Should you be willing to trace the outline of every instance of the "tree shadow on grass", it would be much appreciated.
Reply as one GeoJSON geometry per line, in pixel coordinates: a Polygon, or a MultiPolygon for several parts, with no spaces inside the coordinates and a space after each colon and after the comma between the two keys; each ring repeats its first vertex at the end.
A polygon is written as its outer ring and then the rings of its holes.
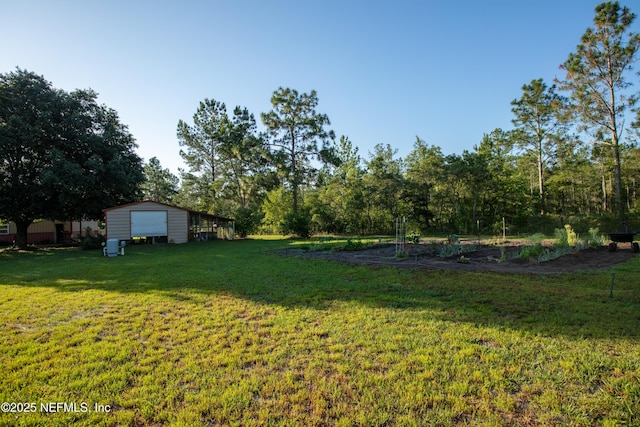
{"type": "Polygon", "coordinates": [[[393,268],[345,265],[330,261],[283,257],[274,253],[273,248],[282,247],[283,242],[261,242],[243,241],[161,246],[154,248],[129,248],[126,256],[107,259],[94,252],[66,251],[45,257],[28,254],[3,254],[0,258],[0,285],[17,285],[25,287],[51,287],[63,292],[80,292],[92,290],[130,294],[154,293],[182,302],[201,304],[204,298],[223,294],[267,305],[277,305],[287,308],[308,308],[316,310],[329,310],[337,303],[355,303],[367,307],[412,312],[430,319],[520,330],[551,336],[563,336],[569,338],[640,338],[640,290],[633,279],[639,267],[636,260],[616,268],[617,276],[614,296],[609,298],[609,271],[549,276],[519,275],[493,273],[413,270],[393,268]]]}

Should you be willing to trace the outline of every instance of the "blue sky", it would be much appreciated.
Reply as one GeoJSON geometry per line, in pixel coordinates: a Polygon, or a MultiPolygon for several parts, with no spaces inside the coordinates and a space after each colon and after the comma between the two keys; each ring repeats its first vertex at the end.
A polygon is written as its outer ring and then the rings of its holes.
{"type": "MultiPolygon", "coordinates": [[[[146,160],[154,156],[175,173],[182,164],[175,130],[179,119],[190,122],[201,100],[208,97],[224,102],[230,112],[236,104],[247,107],[260,124],[260,113],[271,110],[270,95],[280,86],[307,92],[315,88],[319,98],[318,112],[327,114],[337,135],[347,135],[365,158],[376,143],[389,144],[404,158],[410,151],[417,135],[447,154],[470,150],[495,127],[511,128],[511,100],[521,97],[521,85],[542,77],[549,85],[555,76],[564,77],[559,65],[573,52],[586,28],[592,25],[596,0],[552,0],[520,1],[501,0],[403,1],[180,1],[20,1],[0,0],[0,72],[6,73],[18,67],[41,74],[58,89],[92,88],[99,93],[99,101],[116,110],[138,142],[138,154],[146,160]]],[[[640,8],[622,0],[637,14],[640,8]]],[[[632,30],[639,32],[637,21],[632,30]]]]}

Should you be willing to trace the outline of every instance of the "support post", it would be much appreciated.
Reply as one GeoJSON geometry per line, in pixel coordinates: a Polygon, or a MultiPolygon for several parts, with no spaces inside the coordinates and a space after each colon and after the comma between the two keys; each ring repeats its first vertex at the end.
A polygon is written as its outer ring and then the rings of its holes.
{"type": "Polygon", "coordinates": [[[613,293],[615,277],[615,272],[613,272],[611,276],[611,280],[610,295],[609,295],[611,299],[613,297],[613,293]]]}

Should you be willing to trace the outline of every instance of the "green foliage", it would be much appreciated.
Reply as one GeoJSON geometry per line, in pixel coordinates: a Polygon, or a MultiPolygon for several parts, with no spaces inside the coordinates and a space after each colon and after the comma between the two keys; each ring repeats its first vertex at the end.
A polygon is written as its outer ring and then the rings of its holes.
{"type": "Polygon", "coordinates": [[[97,103],[97,94],[90,90],[77,90],[70,93],[54,88],[43,77],[17,68],[15,72],[0,75],[0,213],[0,217],[15,222],[17,227],[16,243],[20,247],[26,247],[27,227],[36,218],[51,218],[66,220],[81,218],[96,219],[102,217],[102,209],[138,199],[140,193],[139,186],[144,181],[141,160],[135,152],[135,140],[114,110],[97,103]]]}
{"type": "Polygon", "coordinates": [[[506,247],[504,246],[500,246],[500,250],[501,254],[500,258],[496,261],[499,263],[504,262],[506,259],[506,247]]]}
{"type": "Polygon", "coordinates": [[[171,173],[169,169],[163,169],[157,157],[152,157],[144,167],[145,181],[141,186],[144,199],[167,203],[172,203],[175,196],[178,192],[178,188],[179,178],[171,173]]]}
{"type": "Polygon", "coordinates": [[[362,166],[358,150],[346,136],[342,135],[335,150],[335,158],[337,165],[327,164],[319,173],[316,188],[312,191],[307,192],[305,196],[305,206],[309,207],[312,214],[314,227],[327,233],[348,234],[360,234],[366,231],[366,217],[363,178],[365,172],[362,166]]]}
{"type": "Polygon", "coordinates": [[[435,209],[432,198],[437,194],[435,187],[439,182],[443,171],[444,157],[439,146],[430,146],[422,139],[416,136],[413,148],[404,161],[406,169],[405,176],[405,185],[402,192],[402,198],[407,207],[407,213],[417,224],[420,230],[425,232],[429,230],[435,218],[435,209]]]}
{"type": "Polygon", "coordinates": [[[570,224],[566,224],[563,229],[556,229],[554,233],[556,241],[555,240],[554,246],[559,247],[569,246],[570,247],[575,247],[578,242],[579,242],[578,235],[572,228],[570,224]]]}
{"type": "Polygon", "coordinates": [[[567,245],[561,246],[563,245],[557,245],[550,249],[545,249],[538,257],[538,262],[544,262],[559,258],[561,257],[575,252],[575,249],[572,247],[567,245]]]}
{"type": "Polygon", "coordinates": [[[289,213],[292,199],[291,192],[283,187],[278,187],[268,192],[263,202],[261,209],[264,214],[262,221],[262,230],[266,233],[281,233],[280,225],[285,220],[285,216],[289,213]]]}
{"type": "Polygon", "coordinates": [[[438,256],[442,258],[446,258],[451,256],[460,254],[461,253],[461,249],[460,245],[456,244],[450,244],[449,243],[441,245],[438,255],[438,256]]]}
{"type": "Polygon", "coordinates": [[[583,35],[575,53],[571,53],[562,67],[566,72],[566,79],[561,82],[560,90],[570,91],[573,102],[573,109],[586,129],[590,129],[599,141],[605,140],[610,148],[610,154],[614,164],[615,196],[615,212],[621,220],[624,216],[622,188],[621,136],[624,130],[625,111],[633,108],[638,97],[628,95],[627,87],[631,84],[628,80],[640,46],[640,35],[630,32],[631,26],[636,16],[626,7],[621,7],[618,1],[608,1],[595,6],[594,28],[588,28],[583,35]]]}
{"type": "Polygon", "coordinates": [[[363,249],[365,246],[361,239],[357,238],[359,239],[348,239],[346,244],[341,248],[344,250],[351,251],[355,251],[363,249]]]}
{"type": "Polygon", "coordinates": [[[235,230],[239,237],[243,238],[250,234],[255,234],[258,230],[263,216],[257,208],[253,207],[249,207],[241,208],[243,207],[236,209],[233,213],[233,217],[235,221],[235,230]]]}
{"type": "Polygon", "coordinates": [[[567,107],[567,99],[557,94],[555,85],[548,87],[542,79],[536,79],[522,87],[523,94],[520,99],[512,101],[512,111],[515,116],[513,122],[516,127],[515,137],[518,145],[537,163],[538,191],[541,215],[546,212],[546,185],[545,174],[547,161],[555,151],[557,143],[561,141],[567,126],[565,111],[567,107]]]}
{"type": "Polygon", "coordinates": [[[290,212],[286,214],[280,226],[280,232],[284,235],[293,234],[299,237],[306,238],[311,237],[311,216],[308,210],[302,209],[295,212],[290,212]]]}
{"type": "Polygon", "coordinates": [[[281,87],[273,93],[271,100],[273,110],[260,116],[268,132],[272,163],[290,185],[292,193],[292,203],[291,207],[294,213],[298,210],[298,202],[299,188],[310,180],[315,174],[316,170],[310,162],[314,158],[324,163],[336,163],[333,144],[334,132],[325,130],[325,126],[331,125],[328,116],[316,112],[318,101],[317,93],[314,89],[309,93],[300,93],[294,89],[281,87]]]}
{"type": "Polygon", "coordinates": [[[463,264],[469,264],[470,260],[470,258],[468,258],[463,255],[461,255],[457,262],[463,264]]]}
{"type": "Polygon", "coordinates": [[[78,242],[82,250],[89,250],[102,249],[103,245],[105,241],[105,236],[100,233],[93,234],[91,227],[86,227],[85,231],[85,235],[79,237],[78,242]]]}
{"type": "Polygon", "coordinates": [[[212,99],[206,99],[200,103],[193,117],[193,124],[188,124],[182,120],[178,122],[177,133],[181,156],[189,168],[188,172],[182,172],[183,189],[178,198],[183,206],[202,211],[229,214],[239,207],[246,207],[253,203],[259,203],[259,179],[268,175],[264,166],[265,150],[264,141],[256,135],[256,125],[254,116],[245,108],[235,107],[232,116],[228,115],[225,103],[212,99]]]}
{"type": "Polygon", "coordinates": [[[554,234],[555,239],[554,246],[560,247],[567,246],[568,246],[568,239],[567,234],[565,229],[555,229],[554,234]]]}
{"type": "Polygon", "coordinates": [[[377,242],[373,240],[366,240],[361,237],[362,236],[358,236],[354,238],[348,238],[344,244],[338,244],[333,246],[333,251],[358,251],[372,247],[377,244],[381,244],[382,240],[378,238],[377,242]]]}
{"type": "Polygon", "coordinates": [[[565,228],[565,229],[567,237],[567,241],[569,245],[570,246],[575,247],[576,245],[579,241],[579,237],[577,233],[571,228],[571,225],[567,224],[566,223],[565,228]]]}
{"type": "Polygon", "coordinates": [[[387,233],[393,234],[395,226],[395,219],[399,217],[402,204],[401,196],[404,183],[402,159],[396,158],[397,150],[388,145],[376,144],[366,164],[368,173],[363,178],[363,209],[371,228],[387,233]]]}
{"type": "Polygon", "coordinates": [[[598,228],[590,228],[588,233],[589,233],[588,245],[592,248],[597,248],[605,245],[605,243],[609,240],[605,236],[600,233],[598,228]]]}
{"type": "Polygon", "coordinates": [[[410,233],[406,236],[407,242],[411,243],[416,244],[420,243],[420,235],[421,234],[413,232],[415,233],[410,233]]]}
{"type": "Polygon", "coordinates": [[[538,243],[531,246],[527,246],[522,248],[519,254],[519,257],[522,258],[528,259],[529,258],[536,258],[544,252],[544,248],[543,248],[542,244],[538,243]]]}

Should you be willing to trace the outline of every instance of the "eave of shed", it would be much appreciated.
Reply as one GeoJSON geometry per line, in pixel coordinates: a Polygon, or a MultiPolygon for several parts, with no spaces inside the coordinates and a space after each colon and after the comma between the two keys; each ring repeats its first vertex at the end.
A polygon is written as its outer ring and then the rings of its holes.
{"type": "Polygon", "coordinates": [[[200,215],[201,218],[208,220],[228,222],[233,222],[234,219],[204,212],[194,210],[162,202],[155,201],[151,200],[145,200],[141,201],[137,201],[109,208],[103,209],[103,214],[113,210],[129,207],[146,203],[151,203],[178,209],[186,211],[191,215],[200,215]]]}

